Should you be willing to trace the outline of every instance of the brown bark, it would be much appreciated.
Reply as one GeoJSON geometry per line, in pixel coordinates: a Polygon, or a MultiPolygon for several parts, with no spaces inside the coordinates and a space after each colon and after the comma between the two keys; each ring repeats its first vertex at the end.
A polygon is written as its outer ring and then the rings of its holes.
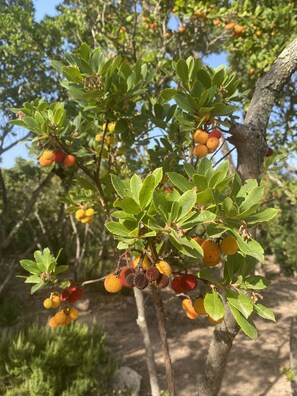
{"type": "Polygon", "coordinates": [[[153,396],[160,396],[160,392],[155,365],[154,354],[151,342],[146,320],[145,316],[145,312],[143,296],[143,292],[135,287],[133,289],[138,315],[137,319],[137,323],[141,332],[143,337],[143,341],[145,348],[145,353],[150,382],[151,394],[153,396]]]}
{"type": "MultiPolygon", "coordinates": [[[[265,138],[266,130],[272,107],[285,84],[293,73],[297,70],[297,38],[286,47],[267,73],[259,80],[252,98],[250,106],[245,118],[243,125],[233,123],[230,132],[232,135],[229,141],[236,146],[238,157],[238,162],[237,169],[242,179],[245,180],[252,178],[259,180],[263,161],[265,155],[267,150],[267,146],[265,138]]],[[[237,323],[229,310],[227,310],[224,321],[220,324],[216,326],[208,352],[205,368],[198,382],[198,396],[216,396],[219,391],[223,377],[229,353],[233,342],[239,330],[237,323]]]]}
{"type": "Polygon", "coordinates": [[[156,286],[152,284],[151,287],[152,296],[156,312],[161,343],[162,351],[163,351],[165,368],[168,387],[169,396],[175,396],[175,385],[174,376],[171,359],[170,357],[168,341],[166,332],[165,317],[164,308],[163,303],[158,290],[156,286]]]}

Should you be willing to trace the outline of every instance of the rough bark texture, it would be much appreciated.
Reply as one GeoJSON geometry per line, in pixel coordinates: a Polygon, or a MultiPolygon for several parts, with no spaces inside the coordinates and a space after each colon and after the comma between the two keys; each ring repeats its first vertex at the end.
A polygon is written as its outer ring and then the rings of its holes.
{"type": "Polygon", "coordinates": [[[290,343],[290,368],[294,373],[294,377],[291,383],[292,396],[297,396],[297,316],[296,316],[292,318],[291,322],[290,343]]]}
{"type": "Polygon", "coordinates": [[[158,290],[155,285],[151,285],[152,296],[156,312],[161,343],[161,346],[163,351],[166,374],[167,379],[168,389],[169,396],[175,396],[175,385],[174,376],[171,359],[170,357],[168,341],[166,331],[165,318],[164,307],[158,290]]]}
{"type": "Polygon", "coordinates": [[[147,324],[145,317],[145,311],[144,304],[143,295],[142,291],[134,287],[133,289],[137,310],[138,315],[137,319],[137,323],[141,332],[143,337],[143,341],[145,348],[145,353],[147,365],[149,376],[151,391],[151,396],[160,396],[160,391],[158,383],[153,350],[148,329],[147,324]]]}
{"type": "MultiPolygon", "coordinates": [[[[250,106],[243,125],[233,123],[230,132],[232,136],[229,140],[236,147],[238,155],[238,160],[237,169],[242,179],[245,180],[252,178],[259,180],[264,157],[267,151],[267,146],[265,138],[267,126],[273,104],[291,75],[297,70],[297,38],[286,47],[274,63],[269,71],[259,80],[252,98],[250,106]]],[[[208,352],[205,368],[198,382],[198,396],[216,396],[219,391],[228,357],[233,342],[239,330],[239,328],[232,314],[227,310],[224,321],[220,324],[216,326],[208,352]]]]}

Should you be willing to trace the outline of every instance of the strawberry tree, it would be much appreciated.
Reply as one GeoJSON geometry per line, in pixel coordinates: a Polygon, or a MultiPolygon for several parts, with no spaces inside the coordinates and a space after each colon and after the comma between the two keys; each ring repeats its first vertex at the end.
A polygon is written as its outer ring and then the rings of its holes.
{"type": "MultiPolygon", "coordinates": [[[[80,48],[65,56],[65,63],[52,61],[52,65],[62,76],[61,84],[67,91],[69,98],[66,102],[47,103],[46,99],[38,99],[14,110],[18,118],[11,123],[26,128],[32,132],[32,143],[39,152],[39,164],[49,172],[75,175],[73,188],[63,200],[79,222],[90,224],[98,212],[105,212],[106,228],[116,238],[119,258],[112,273],[105,273],[104,284],[108,291],[117,292],[123,287],[143,289],[150,286],[156,307],[164,353],[168,355],[162,312],[163,308],[159,290],[167,286],[172,287],[190,319],[205,315],[214,323],[224,322],[227,312],[231,313],[237,323],[246,335],[253,339],[257,338],[257,330],[251,317],[253,313],[270,320],[274,320],[274,314],[260,302],[261,292],[269,283],[266,279],[253,273],[256,263],[264,260],[263,248],[254,238],[254,225],[274,218],[277,210],[270,208],[262,209],[263,188],[256,179],[243,180],[238,173],[230,173],[228,161],[221,161],[220,149],[226,139],[234,142],[234,113],[238,108],[235,102],[241,100],[237,88],[239,83],[234,73],[224,67],[217,68],[205,67],[199,59],[174,60],[168,73],[174,76],[169,88],[153,90],[155,74],[149,63],[139,61],[131,65],[118,56],[104,54],[98,48],[93,51],[84,43],[80,48]]],[[[70,282],[60,284],[57,275],[63,269],[45,249],[50,267],[45,271],[40,269],[40,252],[36,254],[35,261],[21,261],[23,268],[31,273],[26,282],[35,282],[32,292],[49,284],[55,284],[54,294],[62,292],[60,300],[65,305],[55,306],[55,295],[51,295],[45,306],[60,309],[50,324],[53,328],[77,318],[78,313],[72,310],[70,297],[73,293],[82,296],[70,282]]],[[[174,393],[170,363],[167,369],[170,395],[174,393]]],[[[265,143],[262,152],[268,150],[265,143]]]]}

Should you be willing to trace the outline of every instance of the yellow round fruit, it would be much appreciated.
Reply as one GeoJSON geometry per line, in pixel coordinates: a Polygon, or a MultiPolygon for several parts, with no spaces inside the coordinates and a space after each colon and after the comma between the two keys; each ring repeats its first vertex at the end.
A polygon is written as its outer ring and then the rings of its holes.
{"type": "Polygon", "coordinates": [[[201,158],[205,157],[208,153],[208,149],[206,145],[197,145],[196,147],[195,145],[193,152],[196,157],[201,158]]]}
{"type": "Polygon", "coordinates": [[[54,163],[54,159],[53,158],[51,159],[46,159],[42,154],[39,159],[39,164],[44,167],[49,167],[54,163]]]}
{"type": "Polygon", "coordinates": [[[159,261],[156,265],[156,267],[162,275],[163,273],[169,277],[171,276],[172,272],[171,266],[165,261],[159,261]]]}
{"type": "Polygon", "coordinates": [[[85,215],[85,210],[81,209],[78,209],[75,213],[75,215],[76,219],[80,221],[85,215]]]}
{"type": "Polygon", "coordinates": [[[53,307],[53,304],[51,298],[46,298],[43,302],[43,304],[44,308],[49,309],[53,307]]]}
{"type": "Polygon", "coordinates": [[[115,275],[114,274],[110,274],[108,275],[107,275],[104,281],[104,286],[107,291],[111,293],[115,293],[121,290],[123,285],[122,284],[121,280],[115,275]]]}
{"type": "Polygon", "coordinates": [[[236,239],[232,236],[229,235],[223,239],[220,244],[221,251],[227,255],[232,255],[236,253],[238,249],[238,245],[236,239]]]}
{"type": "Polygon", "coordinates": [[[110,133],[112,133],[116,130],[115,129],[116,124],[114,123],[109,123],[108,125],[108,129],[110,133]]]}
{"type": "Polygon", "coordinates": [[[194,142],[203,145],[205,145],[208,140],[208,133],[202,130],[199,129],[195,131],[193,137],[194,142]]]}
{"type": "Polygon", "coordinates": [[[201,246],[203,250],[204,254],[204,263],[208,266],[213,266],[217,265],[220,261],[221,251],[219,245],[212,240],[208,239],[203,242],[201,246]]]}
{"type": "Polygon", "coordinates": [[[208,149],[209,154],[210,153],[213,153],[219,146],[219,139],[215,137],[210,137],[207,142],[206,145],[208,149]]]}
{"type": "Polygon", "coordinates": [[[55,293],[51,293],[51,294],[50,298],[52,302],[52,306],[55,308],[60,306],[61,301],[60,300],[60,295],[61,294],[53,292],[55,293]]]}
{"type": "Polygon", "coordinates": [[[51,150],[45,150],[42,155],[44,159],[50,161],[50,160],[54,160],[54,152],[51,150]]]}
{"type": "Polygon", "coordinates": [[[86,210],[85,213],[86,216],[89,217],[93,216],[94,214],[95,213],[93,208],[90,208],[86,210]]]}
{"type": "Polygon", "coordinates": [[[195,299],[193,303],[193,306],[196,312],[200,315],[207,315],[207,313],[204,307],[204,298],[200,297],[199,297],[195,299]]]}
{"type": "Polygon", "coordinates": [[[101,133],[97,133],[99,134],[96,134],[95,139],[97,142],[101,142],[103,137],[103,135],[101,133]]]}

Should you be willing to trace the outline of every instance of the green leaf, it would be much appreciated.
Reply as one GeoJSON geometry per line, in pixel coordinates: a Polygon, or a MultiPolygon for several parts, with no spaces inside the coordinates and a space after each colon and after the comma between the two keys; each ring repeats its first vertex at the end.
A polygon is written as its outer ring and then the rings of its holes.
{"type": "Polygon", "coordinates": [[[213,77],[212,78],[212,85],[217,85],[219,87],[221,86],[225,78],[225,75],[226,71],[225,66],[219,66],[221,67],[217,68],[215,73],[213,77]]]}
{"type": "Polygon", "coordinates": [[[30,275],[32,276],[27,277],[25,281],[25,283],[33,283],[35,284],[41,282],[41,278],[37,275],[30,275]]]}
{"type": "Polygon", "coordinates": [[[46,285],[46,283],[42,281],[38,283],[37,283],[33,286],[32,287],[30,291],[31,296],[32,295],[37,291],[46,285]]]}
{"type": "Polygon", "coordinates": [[[250,216],[245,219],[246,223],[251,224],[255,224],[263,222],[269,221],[275,217],[279,211],[278,210],[278,209],[271,208],[267,208],[254,214],[250,216]]]}
{"type": "Polygon", "coordinates": [[[119,177],[115,175],[111,175],[111,181],[114,188],[118,195],[122,198],[126,195],[126,187],[124,183],[119,177]]]}
{"type": "Polygon", "coordinates": [[[234,291],[226,289],[226,295],[228,303],[234,307],[240,312],[241,312],[246,319],[250,316],[253,311],[253,305],[250,299],[242,294],[243,293],[235,293],[234,291]]]}
{"type": "Polygon", "coordinates": [[[225,312],[224,305],[218,293],[213,289],[212,292],[207,292],[204,298],[204,306],[206,311],[211,318],[216,321],[221,319],[222,318],[223,318],[225,312]]]}
{"type": "Polygon", "coordinates": [[[271,282],[267,279],[261,276],[255,275],[253,275],[249,277],[244,281],[245,286],[249,289],[256,290],[261,290],[267,288],[270,284],[271,282]]]}
{"type": "Polygon", "coordinates": [[[160,168],[156,168],[152,173],[153,177],[154,175],[155,181],[155,189],[158,186],[161,181],[163,177],[163,171],[162,167],[158,167],[160,168]]]}
{"type": "Polygon", "coordinates": [[[198,273],[198,278],[206,280],[212,283],[213,284],[219,284],[219,280],[218,280],[210,269],[206,267],[203,267],[198,273]]]}
{"type": "Polygon", "coordinates": [[[122,224],[117,222],[109,222],[105,224],[105,227],[113,234],[120,236],[130,236],[130,234],[131,230],[126,227],[122,224]]]}
{"type": "Polygon", "coordinates": [[[234,233],[236,240],[240,250],[245,254],[254,257],[261,262],[265,261],[264,260],[264,251],[261,245],[256,241],[252,239],[247,241],[247,242],[242,239],[239,235],[234,233]]]}
{"type": "Polygon", "coordinates": [[[174,96],[174,99],[179,107],[183,110],[191,114],[195,114],[197,110],[197,106],[194,100],[188,95],[188,96],[180,94],[178,94],[174,96]]]}
{"type": "Polygon", "coordinates": [[[204,211],[201,211],[197,219],[197,222],[200,223],[208,223],[213,222],[216,218],[216,214],[211,212],[207,210],[202,210],[204,211]]]}
{"type": "Polygon", "coordinates": [[[198,193],[197,194],[196,202],[201,205],[205,206],[210,203],[213,202],[214,198],[213,197],[212,189],[208,188],[206,190],[198,193]]]}
{"type": "Polygon", "coordinates": [[[69,265],[60,265],[56,267],[54,273],[56,275],[57,275],[68,270],[69,269],[69,265]]]}
{"type": "Polygon", "coordinates": [[[275,322],[276,321],[274,313],[269,309],[261,304],[257,304],[259,303],[255,304],[254,303],[254,307],[258,315],[265,319],[270,320],[275,322]]]}
{"type": "Polygon", "coordinates": [[[178,202],[181,209],[179,213],[178,217],[176,221],[178,221],[182,218],[195,206],[196,202],[196,194],[194,190],[194,189],[191,190],[186,192],[180,197],[178,202]]]}
{"type": "Polygon", "coordinates": [[[139,202],[139,194],[142,187],[142,183],[141,179],[138,175],[134,174],[130,180],[130,188],[132,197],[138,204],[139,202]]]}
{"type": "Polygon", "coordinates": [[[203,191],[207,189],[208,187],[208,182],[207,178],[203,175],[199,174],[194,174],[193,176],[193,180],[195,184],[199,191],[203,191]]]}
{"type": "Polygon", "coordinates": [[[20,261],[20,265],[27,271],[33,274],[40,274],[41,272],[37,265],[35,261],[30,260],[26,259],[20,261]]]}
{"type": "Polygon", "coordinates": [[[187,86],[188,78],[188,67],[186,61],[182,59],[179,59],[176,65],[176,71],[179,77],[185,86],[186,84],[187,86]]]}
{"type": "Polygon", "coordinates": [[[201,68],[201,69],[198,70],[196,76],[200,83],[206,88],[210,88],[211,84],[211,79],[207,71],[206,70],[201,68]]]}
{"type": "Polygon", "coordinates": [[[264,191],[264,187],[262,186],[258,186],[248,193],[248,194],[245,199],[240,205],[239,207],[240,213],[244,212],[248,210],[253,206],[260,203],[262,199],[264,191]]]}
{"type": "Polygon", "coordinates": [[[150,175],[148,176],[147,176],[143,183],[142,187],[139,194],[139,202],[141,209],[143,209],[149,205],[152,200],[155,187],[155,179],[154,175],[150,175]]]}
{"type": "Polygon", "coordinates": [[[183,254],[189,257],[202,259],[201,258],[203,254],[203,252],[201,246],[192,238],[184,236],[182,237],[179,236],[176,231],[172,230],[170,230],[169,238],[172,244],[183,254]]]}
{"type": "Polygon", "coordinates": [[[180,191],[185,192],[192,189],[193,188],[193,184],[186,179],[185,177],[178,173],[174,172],[168,172],[166,173],[170,180],[172,184],[180,190],[180,191]]]}
{"type": "Polygon", "coordinates": [[[245,334],[249,337],[254,340],[256,340],[258,336],[257,330],[253,322],[250,318],[246,319],[235,307],[229,304],[230,309],[236,321],[245,334]]]}
{"type": "Polygon", "coordinates": [[[224,212],[227,216],[232,217],[236,216],[238,213],[238,208],[236,204],[230,197],[226,197],[223,202],[223,206],[224,212]]]}
{"type": "Polygon", "coordinates": [[[162,90],[160,94],[160,98],[162,102],[166,102],[170,101],[176,94],[178,92],[174,89],[170,88],[165,88],[167,89],[162,90]]]}
{"type": "Polygon", "coordinates": [[[184,163],[183,168],[184,166],[185,171],[190,179],[191,178],[193,177],[193,176],[196,172],[195,168],[190,164],[188,163],[184,163]]]}

